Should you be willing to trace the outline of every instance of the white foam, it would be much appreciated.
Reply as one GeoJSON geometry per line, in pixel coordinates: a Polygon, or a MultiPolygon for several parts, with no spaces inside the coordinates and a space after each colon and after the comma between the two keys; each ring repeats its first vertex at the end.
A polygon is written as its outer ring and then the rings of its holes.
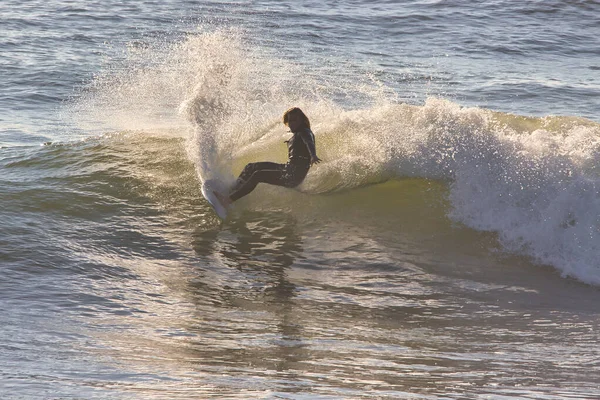
{"type": "Polygon", "coordinates": [[[501,243],[510,252],[529,255],[540,263],[554,265],[563,275],[571,276],[591,284],[600,284],[600,125],[576,119],[553,117],[530,119],[529,130],[517,129],[520,117],[497,113],[477,108],[463,108],[449,101],[430,98],[423,107],[401,105],[367,110],[356,132],[361,132],[360,126],[368,126],[372,129],[365,134],[371,139],[361,153],[365,158],[379,162],[383,154],[387,155],[381,175],[370,179],[413,177],[440,179],[449,183],[450,219],[478,230],[498,232],[501,243]],[[385,122],[375,124],[372,119],[385,122]]]}
{"type": "Polygon", "coordinates": [[[600,284],[600,125],[581,119],[565,117],[527,118],[477,108],[465,108],[447,100],[431,98],[422,106],[390,104],[345,112],[327,117],[317,134],[318,141],[327,145],[323,157],[328,162],[315,173],[311,173],[302,187],[313,192],[358,186],[391,178],[398,179],[409,177],[443,180],[449,184],[450,219],[474,229],[497,232],[500,241],[507,251],[530,256],[537,262],[554,266],[563,274],[594,285],[600,284]]]}

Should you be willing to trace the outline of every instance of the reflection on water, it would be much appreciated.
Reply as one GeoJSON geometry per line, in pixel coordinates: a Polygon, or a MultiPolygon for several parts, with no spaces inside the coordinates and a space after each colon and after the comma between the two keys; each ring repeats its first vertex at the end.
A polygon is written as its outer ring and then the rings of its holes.
{"type": "MultiPolygon", "coordinates": [[[[578,373],[577,387],[570,383],[567,391],[560,392],[579,366],[585,364],[590,377],[600,372],[598,348],[597,289],[568,286],[570,282],[515,259],[506,264],[482,255],[457,257],[444,249],[442,260],[434,249],[401,236],[364,228],[366,217],[373,227],[394,221],[376,220],[377,215],[354,213],[352,221],[335,219],[303,220],[287,213],[245,211],[240,217],[217,226],[199,226],[190,235],[191,251],[187,257],[128,266],[129,274],[98,282],[97,295],[136,310],[99,312],[85,323],[96,325],[91,335],[98,341],[93,351],[116,372],[98,385],[126,392],[124,397],[172,399],[181,398],[416,398],[494,396],[555,397],[565,393],[585,398],[597,392],[594,380],[578,373]]],[[[428,244],[449,233],[430,234],[428,244]]]]}
{"type": "MultiPolygon", "coordinates": [[[[514,284],[519,278],[506,278],[484,283],[467,268],[467,275],[442,271],[440,266],[453,267],[450,259],[439,265],[430,265],[431,257],[422,258],[400,247],[395,250],[378,245],[377,238],[365,236],[351,226],[330,226],[317,235],[306,235],[304,224],[287,214],[246,213],[244,217],[208,231],[200,229],[194,233],[193,247],[202,262],[195,277],[188,281],[188,289],[195,300],[196,314],[186,329],[195,334],[185,356],[196,361],[195,368],[202,373],[206,396],[218,392],[234,398],[303,395],[348,398],[368,397],[371,392],[375,398],[412,398],[420,396],[442,396],[459,397],[467,393],[531,396],[554,392],[570,372],[553,363],[554,357],[589,358],[591,354],[585,343],[593,343],[597,336],[588,332],[598,323],[585,317],[574,318],[567,313],[555,313],[543,307],[533,309],[522,305],[551,300],[530,282],[525,287],[514,284]],[[578,335],[577,341],[556,342],[556,335],[578,335]],[[543,376],[538,375],[542,364],[543,376]]],[[[580,381],[578,392],[582,397],[594,392],[593,383],[580,381]]],[[[542,285],[559,285],[553,293],[566,290],[558,278],[542,285]]]]}
{"type": "MultiPolygon", "coordinates": [[[[216,359],[226,359],[231,362],[277,371],[288,371],[287,379],[294,379],[293,365],[307,358],[304,328],[295,314],[297,306],[295,302],[297,286],[288,279],[289,269],[303,252],[302,240],[294,217],[283,213],[271,213],[267,216],[263,213],[249,212],[241,219],[232,221],[218,228],[210,230],[198,229],[194,234],[193,247],[199,256],[209,263],[207,268],[221,267],[232,270],[224,274],[230,277],[215,288],[215,281],[209,282],[205,273],[189,282],[190,288],[198,293],[212,291],[219,300],[219,307],[224,314],[232,314],[233,320],[222,317],[227,324],[219,329],[221,338],[232,332],[231,341],[239,345],[217,351],[216,359]]],[[[201,326],[195,326],[199,335],[207,333],[201,326]]]]}
{"type": "Polygon", "coordinates": [[[219,229],[204,231],[196,231],[192,246],[199,256],[203,257],[211,264],[216,262],[222,266],[237,269],[241,276],[252,276],[256,285],[260,285],[260,300],[268,304],[279,305],[289,305],[294,296],[296,287],[288,281],[286,277],[288,270],[293,264],[297,257],[301,256],[303,250],[301,237],[297,232],[294,218],[284,214],[267,217],[259,213],[248,215],[242,220],[232,222],[219,229]]]}

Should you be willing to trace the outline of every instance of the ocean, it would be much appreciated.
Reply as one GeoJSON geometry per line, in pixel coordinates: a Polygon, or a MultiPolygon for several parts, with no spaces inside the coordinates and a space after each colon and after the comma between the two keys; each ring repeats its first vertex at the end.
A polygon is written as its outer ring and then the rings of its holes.
{"type": "Polygon", "coordinates": [[[249,1],[195,0],[142,1],[2,0],[0,12],[0,399],[600,399],[600,1],[594,0],[507,1],[423,0],[369,2],[364,0],[249,1]],[[288,130],[281,122],[283,112],[296,105],[310,117],[321,163],[312,167],[305,181],[295,190],[260,184],[253,193],[236,203],[228,220],[221,221],[200,193],[201,181],[216,177],[230,183],[249,161],[286,161],[288,130]]]}

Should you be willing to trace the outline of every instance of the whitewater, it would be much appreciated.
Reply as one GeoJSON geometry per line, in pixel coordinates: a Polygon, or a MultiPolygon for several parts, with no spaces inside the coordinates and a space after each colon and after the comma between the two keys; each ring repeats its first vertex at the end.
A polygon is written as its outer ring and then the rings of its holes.
{"type": "Polygon", "coordinates": [[[178,399],[215,398],[323,399],[410,398],[595,398],[599,397],[600,212],[600,60],[596,2],[405,2],[156,2],[78,4],[62,0],[27,3],[10,0],[0,5],[0,63],[6,73],[0,76],[0,284],[0,398],[178,399]],[[230,184],[249,161],[285,162],[290,133],[281,121],[284,110],[297,105],[309,116],[321,163],[312,167],[303,183],[294,189],[262,185],[235,204],[228,219],[221,222],[200,192],[201,181],[216,178],[230,184]]]}

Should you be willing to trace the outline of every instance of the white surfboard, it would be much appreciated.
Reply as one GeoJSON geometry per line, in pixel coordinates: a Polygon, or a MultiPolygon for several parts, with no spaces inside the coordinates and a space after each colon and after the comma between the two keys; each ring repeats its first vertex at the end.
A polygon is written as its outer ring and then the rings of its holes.
{"type": "Polygon", "coordinates": [[[202,194],[205,198],[213,208],[218,216],[222,219],[226,219],[228,212],[228,207],[221,202],[215,194],[215,192],[222,194],[225,192],[225,184],[217,179],[210,179],[203,182],[201,189],[202,194]]]}

